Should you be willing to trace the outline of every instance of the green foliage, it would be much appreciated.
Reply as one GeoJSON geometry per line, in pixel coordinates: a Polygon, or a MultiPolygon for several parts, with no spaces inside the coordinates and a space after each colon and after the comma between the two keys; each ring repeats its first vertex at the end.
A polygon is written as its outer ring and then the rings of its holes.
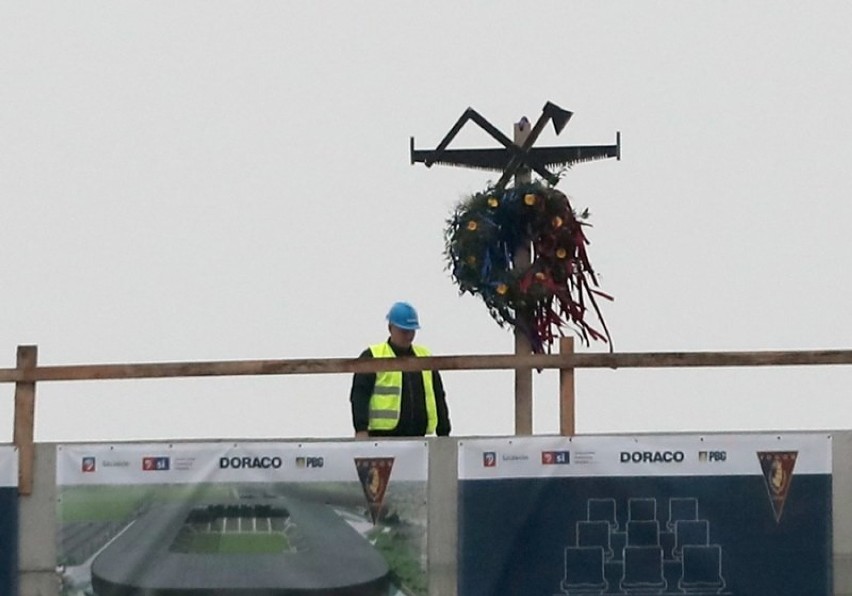
{"type": "Polygon", "coordinates": [[[374,546],[384,557],[391,571],[391,578],[393,582],[404,588],[405,593],[420,596],[426,596],[428,592],[428,580],[420,561],[420,550],[413,542],[415,537],[409,536],[405,526],[398,526],[391,531],[381,530],[374,535],[374,546]]]}
{"type": "Polygon", "coordinates": [[[83,521],[120,521],[136,515],[139,510],[158,502],[211,501],[230,499],[231,494],[229,488],[223,485],[200,484],[196,485],[140,485],[136,486],[114,485],[79,486],[62,488],[58,504],[59,519],[61,523],[67,523],[83,521]]]}

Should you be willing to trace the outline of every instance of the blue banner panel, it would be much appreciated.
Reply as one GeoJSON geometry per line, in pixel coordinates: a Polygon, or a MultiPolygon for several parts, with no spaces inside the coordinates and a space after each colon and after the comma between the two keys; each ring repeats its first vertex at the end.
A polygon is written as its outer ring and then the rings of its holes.
{"type": "Polygon", "coordinates": [[[459,449],[459,594],[466,596],[515,594],[536,595],[652,594],[814,596],[832,594],[830,441],[825,436],[751,437],[712,437],[712,448],[700,436],[632,439],[605,437],[555,439],[488,440],[467,442],[459,449]]]}
{"type": "Polygon", "coordinates": [[[17,479],[17,451],[14,447],[0,446],[0,594],[14,596],[18,593],[17,583],[18,555],[18,502],[17,479]]]}

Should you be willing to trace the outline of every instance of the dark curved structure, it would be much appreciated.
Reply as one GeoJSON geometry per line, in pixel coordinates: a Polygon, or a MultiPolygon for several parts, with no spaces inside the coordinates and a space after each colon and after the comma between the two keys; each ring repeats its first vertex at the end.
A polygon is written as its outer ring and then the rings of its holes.
{"type": "Polygon", "coordinates": [[[273,553],[214,553],[192,552],[182,546],[187,527],[205,517],[206,512],[222,512],[245,506],[223,505],[195,506],[188,504],[158,506],[141,516],[98,555],[91,567],[92,586],[97,596],[386,596],[390,586],[388,565],[379,552],[326,505],[305,502],[290,498],[280,498],[251,506],[274,510],[289,527],[288,549],[273,553]]]}

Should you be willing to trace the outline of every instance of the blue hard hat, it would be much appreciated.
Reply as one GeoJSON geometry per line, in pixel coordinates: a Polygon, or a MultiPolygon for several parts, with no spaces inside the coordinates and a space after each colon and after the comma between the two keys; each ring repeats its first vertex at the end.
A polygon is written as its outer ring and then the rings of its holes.
{"type": "Polygon", "coordinates": [[[414,307],[406,302],[396,302],[391,307],[386,317],[390,324],[402,329],[409,330],[416,330],[420,328],[418,314],[414,307]]]}

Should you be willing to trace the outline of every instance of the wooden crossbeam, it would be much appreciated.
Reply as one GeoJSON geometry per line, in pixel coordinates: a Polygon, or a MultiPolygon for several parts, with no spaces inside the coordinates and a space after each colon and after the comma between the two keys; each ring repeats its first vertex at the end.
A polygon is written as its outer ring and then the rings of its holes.
{"type": "MultiPolygon", "coordinates": [[[[813,350],[807,351],[680,352],[648,352],[503,355],[460,355],[394,359],[394,369],[404,371],[437,370],[509,370],[523,368],[548,369],[577,368],[653,368],[847,365],[852,364],[852,350],[813,350]]],[[[299,359],[175,362],[127,364],[98,364],[24,367],[0,369],[0,382],[29,383],[40,381],[86,381],[104,379],[120,380],[124,379],[307,374],[324,374],[366,372],[376,372],[387,368],[387,364],[373,359],[345,358],[299,359]]]]}

